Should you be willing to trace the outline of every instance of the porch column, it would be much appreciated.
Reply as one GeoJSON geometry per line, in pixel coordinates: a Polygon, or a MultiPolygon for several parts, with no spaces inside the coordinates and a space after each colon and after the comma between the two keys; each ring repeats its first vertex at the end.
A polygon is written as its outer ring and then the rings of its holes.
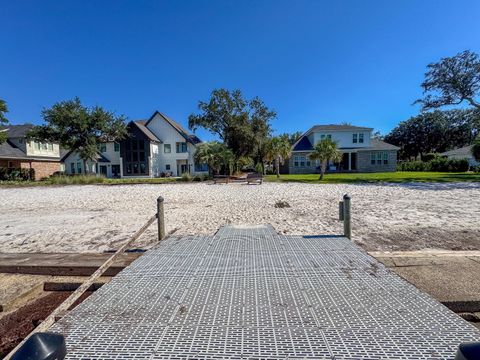
{"type": "Polygon", "coordinates": [[[349,151],[348,156],[348,170],[351,171],[351,154],[349,151]]]}

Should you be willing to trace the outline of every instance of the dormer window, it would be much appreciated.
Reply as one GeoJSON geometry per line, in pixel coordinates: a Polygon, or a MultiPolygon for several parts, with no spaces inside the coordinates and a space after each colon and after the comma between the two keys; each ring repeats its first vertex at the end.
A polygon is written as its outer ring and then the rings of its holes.
{"type": "Polygon", "coordinates": [[[359,133],[359,143],[364,143],[364,135],[363,133],[359,133]]]}
{"type": "Polygon", "coordinates": [[[331,139],[332,135],[331,137],[331,134],[321,134],[320,139],[321,137],[321,141],[322,140],[326,138],[331,139]]]}

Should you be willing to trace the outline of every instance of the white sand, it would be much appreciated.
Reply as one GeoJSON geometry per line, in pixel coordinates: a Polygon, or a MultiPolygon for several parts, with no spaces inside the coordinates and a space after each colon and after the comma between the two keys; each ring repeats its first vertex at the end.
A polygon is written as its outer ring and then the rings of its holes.
{"type": "MultiPolygon", "coordinates": [[[[471,183],[390,185],[325,185],[265,183],[261,186],[240,184],[214,185],[203,183],[190,184],[40,187],[30,188],[0,188],[0,252],[99,252],[120,247],[120,243],[140,227],[156,210],[156,199],[160,194],[166,198],[165,207],[167,232],[177,228],[177,234],[213,234],[223,223],[256,224],[269,223],[281,233],[310,235],[342,233],[342,226],[338,219],[338,202],[344,193],[352,195],[353,230],[354,240],[369,250],[410,250],[428,248],[461,249],[469,250],[480,249],[480,184],[471,183]],[[275,208],[276,201],[287,201],[291,208],[275,208]]],[[[136,247],[149,247],[156,239],[156,227],[152,226],[136,247]]]]}

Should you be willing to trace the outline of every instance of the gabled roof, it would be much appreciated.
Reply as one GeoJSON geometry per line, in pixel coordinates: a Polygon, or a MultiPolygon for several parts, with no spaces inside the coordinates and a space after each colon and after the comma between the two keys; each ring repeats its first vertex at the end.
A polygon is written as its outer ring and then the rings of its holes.
{"type": "Polygon", "coordinates": [[[157,114],[161,117],[175,129],[186,141],[191,143],[195,145],[202,142],[196,135],[192,134],[191,134],[179,124],[164,114],[156,110],[153,114],[145,124],[145,127],[148,127],[148,125],[153,119],[157,114]]]}
{"type": "Polygon", "coordinates": [[[157,142],[161,143],[162,141],[146,127],[147,120],[137,120],[132,122],[150,141],[157,142]]]}
{"type": "Polygon", "coordinates": [[[350,125],[326,124],[328,125],[314,125],[307,133],[313,132],[326,131],[369,131],[373,130],[373,128],[365,127],[361,127],[350,125]]]}
{"type": "MultiPolygon", "coordinates": [[[[99,152],[98,151],[96,159],[98,162],[102,162],[107,163],[112,162],[102,154],[99,152]]],[[[76,152],[76,150],[69,150],[71,151],[67,151],[62,155],[60,160],[61,162],[65,162],[65,161],[71,154],[76,152]]]]}
{"type": "Polygon", "coordinates": [[[0,126],[0,131],[7,131],[7,134],[8,138],[19,138],[26,137],[26,135],[30,129],[32,129],[33,125],[29,124],[24,124],[26,125],[8,125],[0,126]]]}
{"type": "Polygon", "coordinates": [[[473,145],[469,145],[461,148],[459,148],[441,153],[440,155],[443,156],[458,156],[473,157],[472,153],[472,149],[473,145]]]}
{"type": "Polygon", "coordinates": [[[293,151],[308,151],[313,149],[313,147],[308,137],[309,136],[303,136],[294,144],[293,149],[293,151]]]}
{"type": "Polygon", "coordinates": [[[0,144],[0,158],[26,158],[27,156],[21,149],[17,148],[14,144],[7,140],[4,144],[0,144]]]}

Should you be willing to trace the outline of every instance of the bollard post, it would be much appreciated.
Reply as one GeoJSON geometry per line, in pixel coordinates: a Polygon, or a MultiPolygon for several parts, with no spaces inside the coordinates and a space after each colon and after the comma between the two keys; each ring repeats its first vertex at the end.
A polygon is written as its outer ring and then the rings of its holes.
{"type": "Polygon", "coordinates": [[[348,238],[349,239],[351,239],[351,197],[347,194],[346,193],[343,197],[343,210],[344,230],[344,236],[348,238]]]}
{"type": "Polygon", "coordinates": [[[344,205],[343,201],[340,201],[339,204],[339,221],[343,221],[344,219],[344,205]]]}
{"type": "Polygon", "coordinates": [[[165,237],[165,229],[164,208],[164,198],[160,196],[159,196],[157,200],[157,212],[158,232],[158,240],[160,241],[164,239],[165,237]]]}

